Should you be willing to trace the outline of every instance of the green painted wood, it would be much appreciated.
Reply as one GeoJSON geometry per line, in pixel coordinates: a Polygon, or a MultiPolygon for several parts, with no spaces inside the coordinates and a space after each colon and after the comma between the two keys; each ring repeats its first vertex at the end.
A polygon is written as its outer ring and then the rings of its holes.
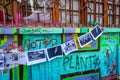
{"type": "Polygon", "coordinates": [[[27,80],[28,75],[27,74],[27,66],[23,66],[23,80],[27,80]]]}
{"type": "Polygon", "coordinates": [[[2,31],[0,27],[0,34],[2,34],[2,31]]]}
{"type": "Polygon", "coordinates": [[[80,33],[85,33],[89,32],[89,29],[87,28],[80,28],[80,33]]]}
{"type": "Polygon", "coordinates": [[[116,32],[120,32],[120,28],[103,28],[104,33],[108,33],[112,32],[112,33],[116,32]]]}

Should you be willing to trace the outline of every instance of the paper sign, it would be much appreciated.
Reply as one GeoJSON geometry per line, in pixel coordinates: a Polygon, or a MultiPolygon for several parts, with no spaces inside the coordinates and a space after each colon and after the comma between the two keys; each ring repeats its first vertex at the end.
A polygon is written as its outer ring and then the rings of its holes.
{"type": "Polygon", "coordinates": [[[85,34],[79,37],[78,36],[78,40],[80,47],[84,47],[85,46],[93,41],[91,34],[89,32],[85,34]]]}
{"type": "Polygon", "coordinates": [[[2,54],[0,54],[0,70],[3,70],[4,68],[4,55],[2,54]]]}
{"type": "Polygon", "coordinates": [[[61,45],[62,47],[62,49],[65,54],[66,55],[67,55],[72,52],[78,50],[75,40],[71,40],[67,42],[66,42],[61,45]]]}
{"type": "Polygon", "coordinates": [[[5,54],[5,61],[6,59],[5,64],[26,64],[27,59],[26,58],[26,53],[7,53],[9,54],[5,54]]]}
{"type": "Polygon", "coordinates": [[[52,48],[47,49],[47,53],[48,51],[47,56],[49,61],[58,57],[62,57],[63,55],[62,49],[61,46],[57,46],[52,48]]]}
{"type": "Polygon", "coordinates": [[[27,52],[27,65],[31,65],[39,63],[47,61],[46,60],[46,54],[45,56],[46,52],[46,49],[42,50],[39,50],[35,51],[27,52]]]}

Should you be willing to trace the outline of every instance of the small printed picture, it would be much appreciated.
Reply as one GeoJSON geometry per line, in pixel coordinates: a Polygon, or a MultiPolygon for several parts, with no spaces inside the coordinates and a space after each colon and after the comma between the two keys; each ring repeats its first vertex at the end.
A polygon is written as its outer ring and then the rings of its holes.
{"type": "Polygon", "coordinates": [[[99,25],[96,25],[90,32],[94,40],[95,40],[100,37],[103,33],[103,31],[100,27],[99,25]]]}
{"type": "Polygon", "coordinates": [[[46,49],[42,50],[39,50],[35,51],[27,52],[27,65],[31,65],[41,63],[46,61],[46,49]]]}
{"type": "Polygon", "coordinates": [[[0,54],[0,70],[3,70],[4,68],[4,55],[2,54],[0,54]]]}
{"type": "Polygon", "coordinates": [[[26,60],[27,62],[26,57],[26,53],[7,53],[9,54],[5,54],[5,64],[26,64],[26,60]]]}
{"type": "Polygon", "coordinates": [[[63,55],[62,49],[61,46],[55,46],[57,47],[49,48],[47,50],[48,53],[47,54],[48,61],[49,61],[58,57],[62,57],[63,55]]]}
{"type": "Polygon", "coordinates": [[[93,41],[91,34],[89,32],[85,34],[79,37],[78,36],[78,40],[80,47],[84,47],[85,46],[93,41]]]}
{"type": "Polygon", "coordinates": [[[62,47],[62,49],[65,54],[66,55],[67,55],[72,52],[78,50],[78,48],[76,44],[75,40],[71,40],[67,42],[66,42],[61,45],[62,47]]]}

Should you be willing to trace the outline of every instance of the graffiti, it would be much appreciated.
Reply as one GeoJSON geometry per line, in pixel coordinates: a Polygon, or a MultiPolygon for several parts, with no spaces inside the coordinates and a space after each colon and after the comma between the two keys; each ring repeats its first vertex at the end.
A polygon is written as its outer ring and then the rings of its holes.
{"type": "Polygon", "coordinates": [[[50,45],[53,46],[57,45],[57,41],[58,42],[60,37],[57,38],[57,37],[46,35],[48,36],[29,36],[25,35],[28,37],[23,36],[26,38],[23,40],[23,45],[26,49],[27,50],[31,50],[40,49],[44,47],[45,48],[49,47],[50,45]]]}
{"type": "Polygon", "coordinates": [[[0,42],[0,49],[4,49],[9,48],[7,47],[15,41],[17,42],[17,37],[19,36],[15,35],[3,35],[3,38],[0,38],[1,39],[0,42]]]}
{"type": "Polygon", "coordinates": [[[113,55],[111,54],[116,54],[114,52],[109,49],[106,49],[106,52],[104,60],[105,70],[106,68],[105,73],[107,73],[109,75],[113,75],[115,72],[117,68],[116,61],[116,57],[113,55]],[[115,59],[114,60],[114,58],[115,58],[115,59]]]}
{"type": "Polygon", "coordinates": [[[100,65],[100,61],[99,56],[95,55],[93,55],[86,57],[82,57],[78,55],[74,56],[66,57],[63,59],[63,66],[64,70],[74,69],[77,70],[82,70],[93,69],[97,69],[100,65]]]}

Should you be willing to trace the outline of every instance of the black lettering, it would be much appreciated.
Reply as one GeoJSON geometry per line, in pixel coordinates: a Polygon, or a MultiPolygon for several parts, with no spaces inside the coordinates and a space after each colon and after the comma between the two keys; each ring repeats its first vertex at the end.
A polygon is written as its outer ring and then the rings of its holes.
{"type": "Polygon", "coordinates": [[[80,68],[79,65],[79,58],[77,54],[76,59],[76,70],[80,68]]]}
{"type": "Polygon", "coordinates": [[[65,57],[63,61],[63,66],[65,71],[66,70],[66,66],[69,62],[69,57],[65,57]]]}

